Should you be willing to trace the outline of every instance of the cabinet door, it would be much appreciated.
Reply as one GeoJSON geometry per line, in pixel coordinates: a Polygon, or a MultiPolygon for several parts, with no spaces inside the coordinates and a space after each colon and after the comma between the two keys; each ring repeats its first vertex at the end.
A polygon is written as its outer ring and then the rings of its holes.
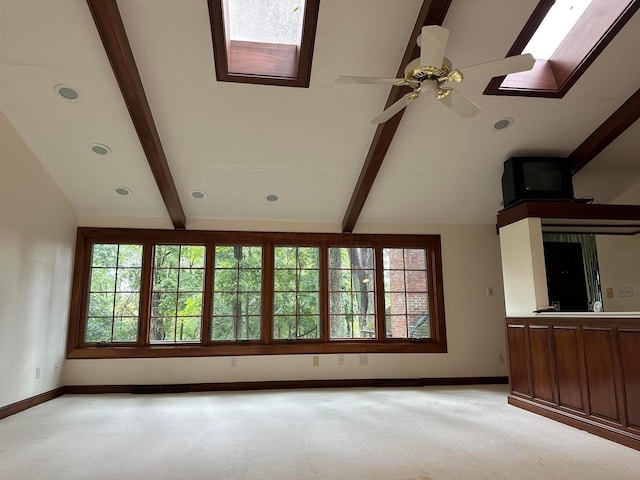
{"type": "Polygon", "coordinates": [[[550,326],[533,326],[529,325],[529,337],[531,352],[531,360],[533,379],[533,397],[551,402],[555,401],[554,394],[554,381],[550,331],[550,326]]]}
{"type": "Polygon", "coordinates": [[[556,362],[556,368],[558,379],[558,393],[560,405],[584,411],[584,405],[582,397],[582,388],[580,380],[581,376],[579,364],[578,337],[578,332],[576,327],[553,327],[553,334],[556,362]]]}
{"type": "Polygon", "coordinates": [[[527,360],[527,351],[525,337],[525,325],[510,325],[507,326],[507,336],[509,360],[509,374],[512,391],[529,396],[531,396],[531,390],[529,382],[529,378],[527,360]]]}
{"type": "Polygon", "coordinates": [[[588,329],[584,328],[583,335],[584,350],[591,415],[594,415],[618,422],[620,421],[617,404],[613,355],[611,339],[612,330],[588,329]]]}
{"type": "Polygon", "coordinates": [[[624,387],[627,410],[627,419],[629,426],[640,431],[640,331],[636,330],[619,330],[619,337],[620,353],[622,368],[622,378],[624,387]]]}

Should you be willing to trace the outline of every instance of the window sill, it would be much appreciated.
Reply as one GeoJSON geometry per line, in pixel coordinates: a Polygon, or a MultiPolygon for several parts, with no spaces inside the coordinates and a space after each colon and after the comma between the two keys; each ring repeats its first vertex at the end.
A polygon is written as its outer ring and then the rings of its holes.
{"type": "Polygon", "coordinates": [[[414,342],[403,340],[395,342],[394,341],[374,343],[366,341],[339,341],[329,344],[310,343],[269,345],[259,344],[252,344],[232,345],[226,344],[206,346],[198,345],[155,345],[142,347],[138,346],[99,346],[72,349],[67,355],[68,359],[128,358],[204,357],[213,356],[277,355],[302,354],[397,353],[447,353],[447,347],[441,343],[434,340],[418,340],[414,342]]]}

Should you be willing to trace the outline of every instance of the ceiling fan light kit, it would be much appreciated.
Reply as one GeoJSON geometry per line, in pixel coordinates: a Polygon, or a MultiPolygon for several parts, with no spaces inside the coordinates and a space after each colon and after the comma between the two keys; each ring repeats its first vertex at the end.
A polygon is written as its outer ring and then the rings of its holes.
{"type": "Polygon", "coordinates": [[[435,98],[463,118],[469,118],[480,112],[481,108],[458,91],[444,84],[451,83],[461,84],[466,76],[490,78],[530,70],[535,65],[535,60],[531,54],[518,55],[467,67],[460,69],[453,69],[451,61],[444,56],[449,34],[447,29],[435,25],[423,26],[417,42],[420,47],[420,57],[410,62],[405,69],[405,76],[401,78],[342,76],[336,79],[336,83],[379,84],[390,84],[396,86],[408,86],[413,90],[393,104],[372,120],[372,123],[384,123],[402,110],[411,102],[427,91],[433,92],[435,98]]]}

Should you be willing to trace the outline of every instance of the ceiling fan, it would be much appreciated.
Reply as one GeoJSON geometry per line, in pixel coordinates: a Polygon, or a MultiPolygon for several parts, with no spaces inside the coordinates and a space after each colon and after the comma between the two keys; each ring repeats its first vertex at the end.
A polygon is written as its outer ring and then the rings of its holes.
{"type": "Polygon", "coordinates": [[[405,76],[401,78],[392,78],[349,76],[341,76],[336,79],[336,83],[379,84],[389,84],[397,86],[409,86],[412,90],[373,119],[371,123],[384,123],[398,113],[425,92],[433,92],[437,100],[464,118],[472,117],[480,111],[480,107],[453,88],[444,85],[449,82],[460,83],[467,77],[483,77],[490,78],[530,70],[535,65],[535,58],[530,54],[517,55],[459,69],[452,69],[452,64],[444,55],[450,31],[442,27],[433,25],[423,27],[416,41],[420,47],[420,57],[410,62],[405,69],[405,76]]]}

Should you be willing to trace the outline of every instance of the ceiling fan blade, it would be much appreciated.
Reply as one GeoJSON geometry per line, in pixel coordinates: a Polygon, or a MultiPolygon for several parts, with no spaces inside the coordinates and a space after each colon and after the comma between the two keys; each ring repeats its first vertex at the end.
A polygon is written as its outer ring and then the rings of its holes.
{"type": "Polygon", "coordinates": [[[463,118],[469,118],[475,115],[481,111],[480,107],[453,88],[448,91],[448,95],[437,99],[442,103],[454,111],[463,118]]]}
{"type": "Polygon", "coordinates": [[[394,116],[407,106],[410,102],[419,96],[414,92],[412,92],[403,96],[401,99],[397,101],[385,110],[379,115],[370,122],[375,124],[384,123],[388,120],[394,116]]]}
{"type": "Polygon", "coordinates": [[[422,27],[420,38],[421,55],[420,56],[420,66],[428,66],[441,67],[442,65],[449,34],[448,30],[442,27],[435,25],[431,25],[422,27]]]}
{"type": "Polygon", "coordinates": [[[532,69],[535,63],[535,58],[530,54],[523,54],[492,61],[459,69],[465,79],[478,77],[489,78],[525,71],[532,69]]]}
{"type": "Polygon", "coordinates": [[[353,76],[340,76],[335,79],[335,83],[376,84],[397,84],[406,80],[402,78],[391,78],[375,77],[353,76]]]}

